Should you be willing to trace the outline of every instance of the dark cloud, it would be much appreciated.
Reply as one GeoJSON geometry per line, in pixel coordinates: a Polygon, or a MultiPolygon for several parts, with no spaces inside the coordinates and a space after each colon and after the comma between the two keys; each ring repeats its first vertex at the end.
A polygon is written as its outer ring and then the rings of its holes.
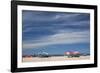
{"type": "Polygon", "coordinates": [[[57,32],[61,30],[66,31],[82,31],[86,30],[89,31],[90,25],[90,21],[89,23],[90,17],[91,16],[87,13],[77,13],[61,12],[55,12],[39,11],[33,11],[23,10],[22,16],[23,30],[23,40],[27,40],[34,39],[34,40],[42,37],[53,35],[57,33],[59,33],[57,32]]]}

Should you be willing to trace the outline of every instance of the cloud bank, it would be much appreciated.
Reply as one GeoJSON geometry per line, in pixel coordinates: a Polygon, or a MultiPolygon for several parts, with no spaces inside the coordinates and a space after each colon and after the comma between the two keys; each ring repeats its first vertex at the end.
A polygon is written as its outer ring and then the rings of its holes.
{"type": "Polygon", "coordinates": [[[57,44],[69,44],[80,43],[84,43],[89,42],[89,34],[88,33],[90,32],[85,31],[83,32],[68,32],[60,33],[53,35],[45,37],[39,39],[34,41],[35,40],[31,40],[29,41],[23,42],[23,48],[27,48],[25,49],[30,48],[38,48],[44,46],[52,45],[57,44]]]}
{"type": "Polygon", "coordinates": [[[38,48],[46,46],[54,45],[59,44],[68,44],[85,43],[89,43],[90,41],[90,15],[87,13],[75,13],[59,12],[54,12],[38,11],[30,11],[24,10],[23,13],[23,20],[22,18],[23,26],[23,33],[22,31],[23,37],[22,36],[23,42],[23,49],[31,49],[38,48]]]}

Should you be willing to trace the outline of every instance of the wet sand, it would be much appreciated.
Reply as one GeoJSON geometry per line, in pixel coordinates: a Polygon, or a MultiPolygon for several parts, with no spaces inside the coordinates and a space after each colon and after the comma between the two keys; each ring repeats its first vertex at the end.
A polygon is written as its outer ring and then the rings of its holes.
{"type": "Polygon", "coordinates": [[[74,57],[69,58],[66,56],[54,56],[52,57],[47,57],[43,58],[39,57],[23,57],[23,62],[39,62],[52,61],[61,61],[74,60],[86,60],[90,59],[90,56],[86,56],[74,57]]]}

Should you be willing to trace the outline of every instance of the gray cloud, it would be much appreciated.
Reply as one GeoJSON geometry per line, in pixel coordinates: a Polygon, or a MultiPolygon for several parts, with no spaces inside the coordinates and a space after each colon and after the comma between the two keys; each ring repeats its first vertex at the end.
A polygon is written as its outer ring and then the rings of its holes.
{"type": "Polygon", "coordinates": [[[61,32],[54,35],[49,36],[45,37],[39,39],[34,42],[34,40],[30,40],[25,42],[24,40],[23,44],[23,48],[36,48],[49,45],[56,44],[69,44],[78,43],[89,42],[89,31],[86,31],[82,32],[61,32]]]}

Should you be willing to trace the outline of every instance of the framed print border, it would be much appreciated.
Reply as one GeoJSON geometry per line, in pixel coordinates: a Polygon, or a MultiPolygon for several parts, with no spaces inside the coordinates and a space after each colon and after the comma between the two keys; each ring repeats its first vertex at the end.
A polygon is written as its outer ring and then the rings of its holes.
{"type": "Polygon", "coordinates": [[[97,67],[97,6],[95,5],[87,5],[75,4],[71,4],[55,3],[40,2],[26,1],[11,1],[11,72],[18,72],[33,71],[38,71],[47,70],[51,70],[66,69],[81,68],[97,67]],[[65,65],[55,66],[51,66],[35,67],[30,67],[22,68],[18,68],[18,45],[17,47],[18,43],[18,39],[17,35],[18,29],[18,25],[17,25],[18,23],[18,19],[17,21],[18,17],[18,5],[22,5],[25,6],[23,5],[30,6],[38,6],[51,7],[66,8],[70,8],[85,9],[90,9],[94,10],[94,63],[92,64],[86,64],[70,65],[65,65]]]}

